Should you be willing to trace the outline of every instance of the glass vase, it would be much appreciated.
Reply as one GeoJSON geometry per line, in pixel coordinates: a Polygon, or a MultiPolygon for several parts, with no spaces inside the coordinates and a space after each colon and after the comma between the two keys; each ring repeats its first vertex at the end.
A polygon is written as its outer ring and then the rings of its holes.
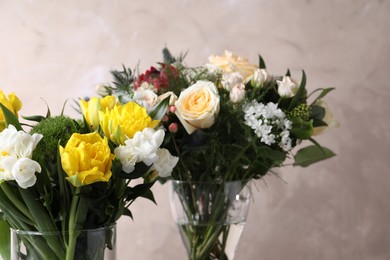
{"type": "Polygon", "coordinates": [[[48,259],[53,260],[69,260],[73,259],[92,260],[116,260],[116,225],[106,227],[70,232],[43,232],[19,230],[11,229],[11,260],[31,259],[38,260],[48,259]],[[75,243],[71,243],[73,236],[75,243]]]}
{"type": "Polygon", "coordinates": [[[245,225],[249,208],[251,194],[249,184],[245,181],[234,181],[221,183],[205,182],[197,182],[171,181],[169,193],[172,214],[176,223],[188,254],[189,260],[230,260],[234,259],[235,252],[245,225]]]}

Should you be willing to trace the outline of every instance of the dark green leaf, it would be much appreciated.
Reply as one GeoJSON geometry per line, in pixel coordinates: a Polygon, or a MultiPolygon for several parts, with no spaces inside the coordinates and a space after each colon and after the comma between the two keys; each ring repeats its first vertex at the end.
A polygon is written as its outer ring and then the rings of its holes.
{"type": "Polygon", "coordinates": [[[302,79],[299,88],[297,92],[292,99],[290,104],[288,108],[289,112],[290,111],[300,104],[300,100],[302,100],[305,94],[306,80],[306,75],[304,71],[302,71],[302,79]]]}
{"type": "Polygon", "coordinates": [[[321,120],[324,118],[326,112],[324,107],[314,105],[310,107],[310,118],[313,118],[321,120]]]}
{"type": "Polygon", "coordinates": [[[151,190],[147,190],[144,194],[141,195],[141,197],[148,199],[154,203],[157,204],[154,197],[153,192],[151,190]]]}
{"type": "Polygon", "coordinates": [[[150,117],[155,120],[161,120],[164,116],[165,115],[169,104],[170,96],[168,96],[157,105],[149,114],[150,117]]]}
{"type": "Polygon", "coordinates": [[[39,115],[36,115],[32,116],[22,116],[23,119],[36,122],[40,122],[44,120],[45,118],[46,120],[46,117],[39,115]]]}
{"type": "Polygon", "coordinates": [[[333,152],[327,148],[316,145],[313,145],[306,147],[299,150],[294,157],[294,166],[297,166],[306,167],[312,164],[332,157],[336,155],[333,152]]]}
{"type": "Polygon", "coordinates": [[[261,56],[260,54],[259,57],[259,68],[262,69],[266,69],[266,66],[264,61],[262,57],[261,56]]]}

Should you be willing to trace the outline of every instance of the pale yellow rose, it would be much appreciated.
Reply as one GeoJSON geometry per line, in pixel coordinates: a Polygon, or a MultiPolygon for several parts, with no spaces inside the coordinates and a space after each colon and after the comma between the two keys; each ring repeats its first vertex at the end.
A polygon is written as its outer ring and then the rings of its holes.
{"type": "Polygon", "coordinates": [[[189,134],[200,128],[207,128],[211,127],[214,123],[217,116],[219,112],[220,106],[220,99],[217,88],[212,82],[206,81],[197,81],[195,84],[189,87],[180,93],[179,97],[175,104],[176,108],[176,114],[182,124],[188,133],[189,134]]]}
{"type": "Polygon", "coordinates": [[[336,119],[333,114],[330,110],[327,104],[321,99],[320,99],[316,101],[315,105],[317,105],[323,107],[325,110],[325,115],[323,119],[323,121],[328,125],[326,126],[317,127],[313,128],[313,136],[318,135],[322,133],[330,127],[339,127],[339,123],[336,119]]]}
{"type": "Polygon", "coordinates": [[[209,62],[206,66],[210,69],[213,70],[217,69],[221,70],[226,73],[240,72],[245,81],[251,80],[250,79],[254,72],[258,67],[257,65],[251,64],[249,62],[246,58],[243,58],[236,55],[229,51],[225,50],[224,56],[219,56],[213,55],[209,57],[209,62]]]}
{"type": "Polygon", "coordinates": [[[108,182],[112,174],[111,170],[112,162],[115,156],[112,154],[106,137],[102,138],[96,131],[92,133],[84,134],[74,133],[68,141],[65,147],[60,146],[60,152],[62,168],[68,176],[66,179],[76,187],[87,185],[97,182],[108,182]]]}
{"type": "Polygon", "coordinates": [[[99,111],[104,111],[113,109],[114,106],[118,103],[115,96],[107,96],[103,98],[94,97],[89,100],[90,101],[80,100],[80,105],[81,111],[85,119],[89,125],[93,130],[97,129],[99,125],[99,111]]]}
{"type": "MultiPolygon", "coordinates": [[[[22,104],[18,97],[13,93],[9,94],[7,98],[3,92],[3,91],[0,90],[0,103],[2,104],[10,111],[16,116],[18,117],[18,112],[21,108],[22,106],[22,104]]],[[[5,119],[1,109],[0,110],[0,131],[4,130],[6,126],[5,119]]]]}
{"type": "Polygon", "coordinates": [[[153,120],[147,113],[146,109],[134,102],[129,102],[123,105],[116,105],[113,109],[99,112],[99,119],[101,128],[105,136],[106,136],[117,145],[122,145],[127,138],[133,138],[136,132],[141,131],[146,128],[155,128],[159,124],[160,120],[153,120]]]}

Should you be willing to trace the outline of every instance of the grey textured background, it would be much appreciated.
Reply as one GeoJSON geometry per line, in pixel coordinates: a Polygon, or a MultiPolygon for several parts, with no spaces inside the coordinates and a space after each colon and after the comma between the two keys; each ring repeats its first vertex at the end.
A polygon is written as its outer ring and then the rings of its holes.
{"type": "MultiPolygon", "coordinates": [[[[263,56],[271,73],[282,74],[289,67],[296,78],[301,78],[300,69],[306,69],[309,89],[334,86],[338,89],[326,99],[341,125],[339,129],[331,129],[318,139],[337,153],[338,157],[305,169],[287,167],[279,171],[282,180],[270,176],[257,183],[249,218],[236,255],[239,260],[315,259],[320,260],[346,259],[351,260],[385,260],[390,258],[390,210],[389,115],[390,19],[390,0],[296,0],[292,1],[274,0],[214,0],[116,1],[22,1],[0,0],[0,88],[6,92],[15,91],[24,103],[21,114],[46,113],[46,107],[40,98],[46,100],[54,114],[59,113],[65,99],[93,95],[97,84],[110,82],[109,69],[119,69],[122,63],[132,67],[139,62],[142,70],[161,60],[161,49],[166,45],[175,53],[189,50],[186,62],[190,65],[204,64],[210,54],[222,54],[224,49],[228,49],[257,63],[257,53],[263,56]]],[[[136,220],[122,219],[118,226],[118,258],[142,260],[185,259],[185,252],[170,215],[166,186],[155,185],[154,190],[158,203],[158,207],[147,201],[137,201],[132,209],[136,220]]],[[[75,115],[70,106],[66,111],[70,115],[75,115]]]]}

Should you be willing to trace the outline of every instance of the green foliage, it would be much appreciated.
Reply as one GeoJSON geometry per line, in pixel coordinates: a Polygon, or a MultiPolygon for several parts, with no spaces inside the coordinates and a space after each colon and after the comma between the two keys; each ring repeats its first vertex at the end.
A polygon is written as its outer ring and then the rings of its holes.
{"type": "Polygon", "coordinates": [[[83,130],[79,123],[73,119],[65,116],[56,116],[47,118],[36,125],[31,129],[31,134],[38,133],[43,135],[42,140],[38,144],[34,152],[34,156],[39,160],[44,160],[48,162],[52,162],[56,161],[56,153],[57,149],[58,145],[65,146],[65,145],[73,133],[82,133],[83,130]]]}
{"type": "Polygon", "coordinates": [[[332,157],[336,155],[333,152],[327,148],[316,145],[312,145],[301,149],[295,154],[294,159],[294,166],[297,166],[306,167],[312,164],[332,157]]]}
{"type": "Polygon", "coordinates": [[[10,227],[8,223],[4,217],[2,212],[0,210],[0,257],[4,260],[9,260],[10,258],[10,227]]]}

